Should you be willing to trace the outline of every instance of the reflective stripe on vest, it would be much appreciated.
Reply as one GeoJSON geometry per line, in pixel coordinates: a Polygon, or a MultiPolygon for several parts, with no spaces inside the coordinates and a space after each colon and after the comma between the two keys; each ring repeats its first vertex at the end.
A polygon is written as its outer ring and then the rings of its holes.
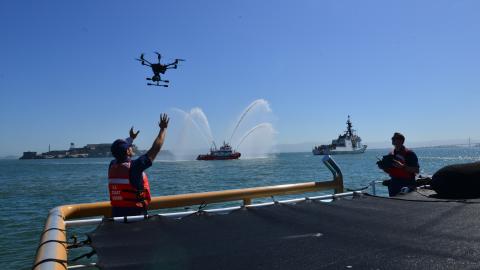
{"type": "Polygon", "coordinates": [[[109,184],[129,184],[129,179],[115,178],[111,178],[113,179],[109,179],[109,184]]]}
{"type": "Polygon", "coordinates": [[[138,190],[134,186],[130,184],[129,177],[130,167],[131,163],[129,160],[128,162],[120,163],[112,162],[108,172],[109,190],[111,205],[115,207],[124,207],[143,208],[147,206],[151,200],[149,183],[148,182],[148,178],[145,173],[142,173],[144,186],[144,189],[141,195],[144,195],[139,197],[138,190]]]}

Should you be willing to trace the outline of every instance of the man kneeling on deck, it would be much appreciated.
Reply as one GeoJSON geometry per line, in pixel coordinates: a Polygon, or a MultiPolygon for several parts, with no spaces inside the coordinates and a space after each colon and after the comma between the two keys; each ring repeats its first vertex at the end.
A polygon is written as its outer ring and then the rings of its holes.
{"type": "Polygon", "coordinates": [[[151,200],[150,189],[148,179],[144,171],[152,165],[164,142],[166,130],[168,126],[169,119],[166,114],[161,114],[159,124],[160,130],[151,147],[146,154],[141,156],[134,160],[130,160],[134,154],[132,143],[140,131],[134,132],[132,127],[130,130],[130,137],[124,140],[120,139],[113,142],[111,149],[112,155],[116,158],[109,164],[108,176],[109,184],[108,184],[113,217],[124,216],[143,215],[147,215],[147,207],[151,200]]]}
{"type": "Polygon", "coordinates": [[[392,138],[392,145],[394,145],[394,149],[380,161],[377,162],[378,167],[387,173],[388,173],[391,178],[387,183],[389,192],[389,196],[394,196],[402,191],[407,192],[412,190],[416,187],[415,179],[415,175],[419,173],[419,165],[417,155],[411,150],[404,147],[405,138],[401,133],[395,132],[392,138]]]}

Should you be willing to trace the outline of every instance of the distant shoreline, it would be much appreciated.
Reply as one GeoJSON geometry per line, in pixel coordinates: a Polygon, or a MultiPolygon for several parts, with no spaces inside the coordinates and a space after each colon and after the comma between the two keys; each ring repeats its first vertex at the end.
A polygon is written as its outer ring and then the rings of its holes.
{"type": "MultiPolygon", "coordinates": [[[[76,148],[72,142],[68,150],[50,150],[46,152],[39,154],[33,151],[29,151],[23,152],[23,155],[17,159],[23,160],[40,159],[61,159],[94,158],[111,158],[112,156],[110,149],[111,145],[110,143],[92,144],[88,144],[84,147],[76,148]]],[[[133,149],[136,154],[141,155],[145,154],[148,150],[139,150],[136,145],[132,145],[133,149]]],[[[171,154],[168,150],[164,150],[163,153],[171,154]]],[[[7,157],[15,158],[11,155],[7,157]]]]}
{"type": "MultiPolygon", "coordinates": [[[[312,144],[304,143],[299,144],[280,144],[275,147],[276,148],[272,153],[276,154],[283,153],[307,153],[312,151],[305,146],[312,144]]],[[[416,149],[441,148],[476,148],[480,147],[480,143],[473,143],[469,145],[464,143],[462,144],[450,144],[428,145],[418,146],[414,144],[409,148],[416,149]]],[[[93,158],[112,157],[109,151],[110,144],[108,144],[106,154],[98,155],[80,156],[82,155],[77,156],[61,157],[62,153],[65,155],[69,150],[52,151],[48,152],[42,153],[48,155],[48,153],[56,152],[57,153],[61,152],[59,157],[53,157],[56,158],[93,158]]],[[[3,156],[0,156],[0,159],[5,160],[15,159],[19,159],[23,156],[15,155],[7,155],[3,156]]],[[[371,150],[375,150],[390,149],[392,146],[378,146],[376,147],[369,147],[367,151],[371,150]]],[[[169,155],[174,155],[168,150],[162,150],[162,153],[169,155]]],[[[138,150],[137,148],[136,153],[140,155],[146,152],[146,150],[138,150]]],[[[49,159],[47,158],[23,158],[26,159],[49,159]]],[[[36,156],[36,152],[29,152],[35,154],[36,156]]]]}
{"type": "MultiPolygon", "coordinates": [[[[447,148],[473,148],[475,149],[480,147],[480,144],[470,145],[472,146],[465,145],[459,144],[461,145],[447,145],[425,146],[419,146],[409,147],[412,149],[426,149],[447,148]]],[[[301,150],[299,151],[291,150],[289,151],[276,151],[272,152],[272,154],[295,153],[311,153],[311,150],[301,150]]],[[[81,158],[108,158],[113,157],[110,155],[108,156],[99,156],[77,157],[65,157],[49,158],[52,159],[58,159],[81,158]]],[[[0,157],[0,160],[17,160],[21,158],[21,156],[9,155],[0,157]]],[[[392,147],[378,147],[376,148],[367,149],[366,151],[379,150],[388,150],[392,147]]],[[[166,150],[161,150],[161,155],[173,155],[172,151],[166,150]]],[[[145,150],[137,150],[137,155],[142,155],[147,151],[145,150]]],[[[29,158],[32,159],[50,159],[48,158],[29,158]]]]}

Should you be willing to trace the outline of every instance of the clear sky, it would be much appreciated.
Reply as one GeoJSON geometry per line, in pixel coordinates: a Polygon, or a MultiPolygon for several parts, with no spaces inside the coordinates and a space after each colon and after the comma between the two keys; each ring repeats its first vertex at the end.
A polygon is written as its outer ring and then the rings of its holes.
{"type": "Polygon", "coordinates": [[[280,1],[276,0],[208,1],[0,1],[0,155],[18,155],[27,150],[45,152],[50,144],[53,149],[68,149],[70,141],[80,146],[90,143],[105,143],[128,135],[128,129],[133,125],[141,131],[137,144],[142,148],[148,147],[156,134],[159,114],[177,108],[187,111],[200,106],[207,116],[214,134],[222,133],[252,101],[262,98],[268,101],[275,116],[278,143],[327,142],[344,130],[347,115],[351,115],[354,126],[365,143],[387,141],[394,131],[402,131],[410,142],[457,139],[480,139],[480,15],[480,1],[445,0],[423,1],[348,0],[280,1]],[[153,60],[155,50],[160,51],[166,60],[181,58],[187,59],[179,70],[173,70],[165,75],[171,82],[170,88],[148,87],[144,79],[151,73],[134,60],[142,51],[153,60]]]}

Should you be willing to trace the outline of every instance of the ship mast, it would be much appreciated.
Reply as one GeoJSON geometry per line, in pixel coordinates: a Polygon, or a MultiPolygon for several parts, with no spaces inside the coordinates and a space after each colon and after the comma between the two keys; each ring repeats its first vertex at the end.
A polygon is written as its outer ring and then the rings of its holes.
{"type": "Polygon", "coordinates": [[[348,115],[348,119],[346,123],[347,125],[347,133],[346,133],[348,137],[352,138],[353,136],[352,128],[352,124],[350,120],[350,115],[348,115]]]}

